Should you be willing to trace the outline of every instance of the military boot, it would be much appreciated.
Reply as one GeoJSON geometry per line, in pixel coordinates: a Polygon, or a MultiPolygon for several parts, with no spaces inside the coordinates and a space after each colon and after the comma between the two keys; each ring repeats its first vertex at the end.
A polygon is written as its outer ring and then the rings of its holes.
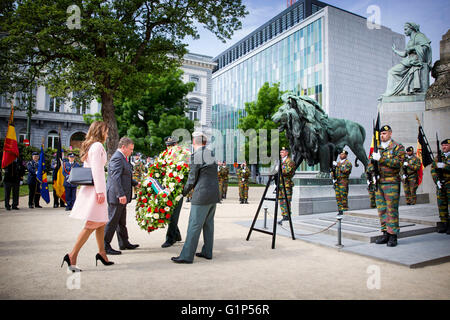
{"type": "Polygon", "coordinates": [[[440,233],[446,233],[446,232],[448,228],[448,223],[446,222],[438,222],[437,225],[437,232],[440,233]]]}
{"type": "Polygon", "coordinates": [[[389,234],[385,231],[383,231],[383,236],[382,236],[377,239],[375,243],[378,244],[386,244],[389,240],[389,234]]]}
{"type": "Polygon", "coordinates": [[[397,235],[395,234],[389,234],[389,239],[387,243],[388,248],[389,247],[393,247],[397,246],[397,235]]]}

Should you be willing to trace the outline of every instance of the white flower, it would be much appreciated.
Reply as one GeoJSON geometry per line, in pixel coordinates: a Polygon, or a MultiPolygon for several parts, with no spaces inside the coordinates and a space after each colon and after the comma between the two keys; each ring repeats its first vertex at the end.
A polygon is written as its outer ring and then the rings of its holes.
{"type": "Polygon", "coordinates": [[[184,175],[182,174],[180,174],[179,177],[181,180],[184,179],[184,175]]]}
{"type": "Polygon", "coordinates": [[[159,214],[155,213],[154,215],[153,213],[153,218],[155,219],[159,219],[159,214]]]}
{"type": "Polygon", "coordinates": [[[155,177],[158,178],[160,177],[160,174],[159,173],[155,173],[155,177]]]}
{"type": "Polygon", "coordinates": [[[170,210],[170,206],[169,208],[168,206],[163,209],[167,212],[171,211],[170,210]]]}

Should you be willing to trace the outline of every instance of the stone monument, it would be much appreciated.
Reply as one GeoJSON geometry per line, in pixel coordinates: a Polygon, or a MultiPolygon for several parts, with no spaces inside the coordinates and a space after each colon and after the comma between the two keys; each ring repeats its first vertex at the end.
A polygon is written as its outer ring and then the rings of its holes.
{"type": "MultiPolygon", "coordinates": [[[[417,147],[418,125],[416,118],[420,121],[430,143],[431,144],[435,135],[434,126],[431,121],[426,121],[426,95],[429,88],[429,75],[432,65],[431,41],[421,32],[419,25],[408,21],[404,26],[405,36],[411,37],[406,46],[405,51],[398,51],[393,45],[393,51],[403,58],[400,63],[392,67],[389,71],[387,77],[387,87],[385,92],[380,96],[378,108],[380,115],[381,125],[388,124],[392,127],[394,139],[403,144],[405,148],[412,146],[415,152],[417,147]]],[[[429,199],[429,195],[433,194],[428,186],[431,178],[430,173],[430,166],[424,170],[423,182],[418,188],[417,193],[420,199],[429,199]]],[[[405,195],[402,189],[401,196],[405,195]]]]}

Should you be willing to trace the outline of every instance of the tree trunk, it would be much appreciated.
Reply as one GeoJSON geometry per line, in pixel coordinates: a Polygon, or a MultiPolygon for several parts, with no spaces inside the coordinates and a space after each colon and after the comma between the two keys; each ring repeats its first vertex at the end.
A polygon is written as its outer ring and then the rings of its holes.
{"type": "Polygon", "coordinates": [[[113,102],[113,94],[103,93],[101,95],[102,104],[102,108],[101,112],[102,114],[103,120],[107,125],[109,130],[108,137],[107,141],[106,141],[108,160],[110,159],[112,155],[116,150],[118,146],[119,138],[117,122],[115,116],[115,108],[113,102]]]}

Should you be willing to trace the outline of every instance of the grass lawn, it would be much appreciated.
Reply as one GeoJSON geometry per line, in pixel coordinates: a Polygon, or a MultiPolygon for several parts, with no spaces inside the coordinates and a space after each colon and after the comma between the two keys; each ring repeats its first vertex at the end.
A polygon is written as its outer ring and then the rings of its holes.
{"type": "MultiPolygon", "coordinates": [[[[19,195],[19,197],[26,196],[28,196],[29,191],[28,190],[28,185],[25,184],[20,186],[19,195]]],[[[0,188],[0,201],[4,201],[5,199],[5,194],[4,187],[3,184],[0,188]]],[[[52,193],[53,191],[53,185],[51,184],[49,184],[49,192],[52,193]]],[[[12,194],[11,197],[12,199],[12,194]]]]}

